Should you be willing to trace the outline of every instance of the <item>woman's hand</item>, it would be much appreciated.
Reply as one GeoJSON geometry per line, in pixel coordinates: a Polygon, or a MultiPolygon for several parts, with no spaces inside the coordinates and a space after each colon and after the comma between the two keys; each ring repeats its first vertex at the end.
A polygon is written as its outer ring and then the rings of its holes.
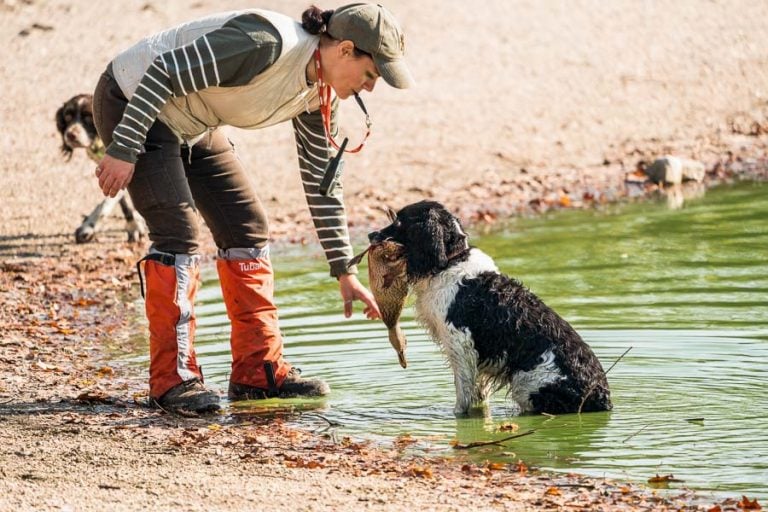
{"type": "Polygon", "coordinates": [[[115,197],[119,191],[125,188],[131,180],[134,170],[135,165],[129,162],[122,161],[106,154],[96,168],[95,174],[99,181],[99,186],[105,196],[115,197]]]}
{"type": "Polygon", "coordinates": [[[341,294],[344,301],[344,314],[348,319],[352,314],[354,300],[360,300],[366,304],[364,311],[368,319],[375,319],[380,318],[380,312],[373,296],[370,291],[363,286],[354,274],[344,274],[338,277],[341,294]]]}

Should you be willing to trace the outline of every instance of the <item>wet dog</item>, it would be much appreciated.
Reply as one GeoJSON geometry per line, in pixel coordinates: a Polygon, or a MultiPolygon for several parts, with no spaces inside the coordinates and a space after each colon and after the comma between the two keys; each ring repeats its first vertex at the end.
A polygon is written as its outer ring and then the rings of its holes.
{"type": "MultiPolygon", "coordinates": [[[[61,151],[66,160],[70,160],[74,151],[78,149],[85,150],[90,159],[98,163],[104,155],[104,146],[96,131],[93,119],[92,95],[86,94],[80,94],[69,99],[57,110],[55,117],[57,128],[62,140],[61,151]]],[[[114,198],[105,198],[83,221],[75,232],[76,243],[83,243],[92,241],[95,236],[97,226],[102,218],[110,214],[114,207],[119,204],[126,221],[125,230],[128,236],[128,241],[135,242],[147,235],[147,229],[144,220],[134,209],[126,192],[121,190],[114,198]]]]}
{"type": "Polygon", "coordinates": [[[553,414],[608,410],[612,408],[606,375],[597,357],[570,324],[562,318],[519,282],[501,273],[491,258],[480,250],[469,245],[468,237],[457,218],[437,202],[423,201],[402,208],[386,228],[369,234],[370,243],[392,241],[403,245],[408,280],[416,296],[417,319],[426,327],[447,358],[453,371],[457,398],[454,411],[457,415],[467,415],[473,407],[487,408],[489,394],[506,387],[508,398],[517,403],[520,411],[553,414]]]}

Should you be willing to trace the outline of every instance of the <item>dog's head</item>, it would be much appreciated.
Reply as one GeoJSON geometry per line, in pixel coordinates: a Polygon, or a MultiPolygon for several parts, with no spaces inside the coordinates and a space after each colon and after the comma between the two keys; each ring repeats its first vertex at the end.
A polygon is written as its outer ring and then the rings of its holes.
{"type": "Polygon", "coordinates": [[[97,132],[93,121],[92,94],[80,94],[69,99],[58,109],[55,116],[57,128],[62,140],[61,152],[69,159],[74,149],[91,147],[97,137],[97,132]]]}
{"type": "Polygon", "coordinates": [[[406,206],[396,213],[390,209],[389,214],[392,223],[380,231],[370,232],[368,236],[371,243],[375,243],[390,240],[403,245],[407,266],[407,271],[410,279],[418,279],[435,274],[446,268],[452,260],[467,253],[469,249],[468,238],[459,221],[440,203],[432,201],[422,201],[406,206]]]}

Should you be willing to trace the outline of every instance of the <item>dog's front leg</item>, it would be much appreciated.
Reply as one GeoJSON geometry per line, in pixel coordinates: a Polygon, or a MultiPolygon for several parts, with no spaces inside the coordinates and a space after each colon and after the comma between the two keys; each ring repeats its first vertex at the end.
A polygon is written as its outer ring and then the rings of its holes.
{"type": "Polygon", "coordinates": [[[483,402],[479,392],[480,387],[478,365],[478,354],[474,347],[474,341],[469,333],[458,329],[450,329],[446,336],[441,344],[447,356],[454,375],[454,382],[456,394],[456,401],[453,413],[457,416],[465,416],[469,414],[471,408],[483,402]]]}
{"type": "Polygon", "coordinates": [[[146,224],[143,218],[134,208],[127,193],[123,193],[120,198],[119,204],[125,218],[126,222],[125,230],[128,236],[128,242],[137,242],[147,235],[148,231],[146,224]]]}
{"type": "Polygon", "coordinates": [[[97,206],[83,221],[75,232],[76,243],[84,243],[92,241],[95,235],[97,225],[103,217],[109,215],[124,193],[121,190],[115,198],[107,197],[97,205],[97,206]]]}
{"type": "Polygon", "coordinates": [[[474,396],[475,385],[473,381],[472,372],[470,368],[454,368],[454,380],[456,395],[456,401],[453,413],[457,416],[468,416],[471,409],[475,401],[474,396]]]}

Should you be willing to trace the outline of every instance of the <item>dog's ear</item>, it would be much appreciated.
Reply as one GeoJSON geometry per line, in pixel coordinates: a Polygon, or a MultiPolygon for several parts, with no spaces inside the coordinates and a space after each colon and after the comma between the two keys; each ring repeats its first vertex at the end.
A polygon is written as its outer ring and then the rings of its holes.
{"type": "Polygon", "coordinates": [[[391,207],[387,207],[387,215],[390,222],[394,223],[397,217],[397,214],[391,207]]]}
{"type": "Polygon", "coordinates": [[[63,105],[56,111],[55,118],[58,131],[61,137],[62,143],[60,149],[66,160],[69,161],[72,157],[73,152],[72,148],[68,146],[65,142],[65,133],[67,126],[64,116],[65,105],[63,105]]]}
{"type": "Polygon", "coordinates": [[[63,133],[66,127],[66,123],[64,117],[64,104],[56,111],[55,118],[57,129],[60,134],[64,134],[63,133]]]}
{"type": "Polygon", "coordinates": [[[445,231],[437,211],[430,209],[425,219],[408,227],[408,243],[406,243],[407,268],[410,275],[414,277],[424,277],[444,268],[448,262],[445,244],[445,231]]]}

